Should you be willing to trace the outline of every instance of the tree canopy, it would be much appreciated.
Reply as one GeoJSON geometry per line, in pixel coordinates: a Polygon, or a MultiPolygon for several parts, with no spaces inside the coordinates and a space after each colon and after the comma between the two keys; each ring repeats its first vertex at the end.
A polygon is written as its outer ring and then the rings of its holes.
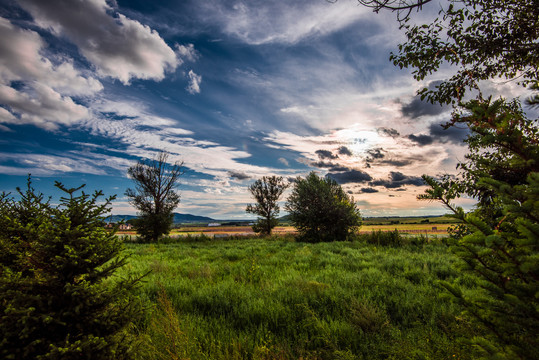
{"type": "Polygon", "coordinates": [[[269,235],[274,227],[278,224],[278,220],[279,208],[278,201],[288,186],[288,184],[284,182],[282,177],[273,176],[269,177],[264,176],[248,187],[251,194],[256,201],[255,205],[249,204],[246,208],[246,212],[255,214],[261,216],[253,227],[254,232],[269,235]]]}
{"type": "Polygon", "coordinates": [[[135,222],[135,227],[140,236],[146,241],[157,242],[160,236],[169,233],[173,223],[173,212],[180,202],[180,195],[176,188],[178,184],[179,178],[183,173],[182,166],[184,162],[177,162],[171,165],[167,163],[169,155],[164,152],[160,152],[153,160],[142,160],[128,169],[128,174],[133,180],[135,184],[135,189],[128,188],[124,194],[130,199],[130,203],[139,210],[139,217],[135,222]]]}
{"type": "Polygon", "coordinates": [[[514,80],[524,85],[532,85],[537,83],[539,56],[539,6],[536,1],[524,0],[456,0],[440,2],[441,8],[439,15],[433,22],[425,24],[415,24],[412,20],[411,9],[420,9],[431,0],[358,0],[361,4],[371,7],[376,11],[387,9],[398,12],[401,26],[405,31],[407,39],[406,43],[399,45],[399,52],[390,56],[393,63],[401,68],[414,68],[413,75],[419,81],[436,72],[444,65],[450,65],[455,72],[449,79],[445,79],[433,89],[425,88],[419,92],[423,97],[432,102],[443,103],[458,103],[469,89],[480,91],[480,81],[498,79],[502,81],[514,80]]]}
{"type": "Polygon", "coordinates": [[[295,182],[290,195],[287,200],[285,208],[289,213],[291,221],[298,231],[300,240],[311,242],[342,241],[348,239],[362,224],[360,213],[356,206],[354,199],[349,196],[335,180],[327,177],[323,178],[318,176],[315,172],[311,172],[305,179],[298,177],[295,182]]]}

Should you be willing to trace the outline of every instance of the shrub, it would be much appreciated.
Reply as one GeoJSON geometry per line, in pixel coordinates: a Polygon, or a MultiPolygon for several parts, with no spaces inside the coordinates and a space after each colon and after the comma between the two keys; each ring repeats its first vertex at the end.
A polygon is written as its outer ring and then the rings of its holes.
{"type": "Polygon", "coordinates": [[[300,239],[309,242],[316,242],[346,240],[355,233],[362,223],[359,210],[351,197],[347,195],[339,184],[332,179],[319,177],[316,173],[312,172],[304,179],[298,177],[285,206],[290,215],[291,222],[298,230],[300,239]]]}
{"type": "Polygon", "coordinates": [[[21,200],[17,201],[3,193],[0,197],[0,327],[3,331],[0,346],[0,357],[4,359],[125,359],[131,357],[132,343],[127,329],[139,312],[138,302],[133,299],[129,291],[139,280],[128,280],[107,284],[106,280],[126,261],[118,256],[123,247],[122,242],[111,232],[105,231],[103,214],[109,211],[110,198],[98,206],[102,193],[73,195],[83,187],[68,189],[59,183],[55,186],[68,195],[61,198],[59,206],[53,206],[32,188],[30,178],[25,193],[18,189],[21,200]]]}
{"type": "Polygon", "coordinates": [[[373,231],[369,234],[364,235],[363,237],[367,243],[376,245],[381,246],[401,246],[403,243],[403,239],[398,230],[394,229],[396,230],[389,232],[384,232],[380,230],[376,231],[373,231]]]}

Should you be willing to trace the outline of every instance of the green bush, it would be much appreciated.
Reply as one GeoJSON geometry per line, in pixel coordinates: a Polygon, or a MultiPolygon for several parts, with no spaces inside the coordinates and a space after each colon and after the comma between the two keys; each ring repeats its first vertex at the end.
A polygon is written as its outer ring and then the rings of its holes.
{"type": "Polygon", "coordinates": [[[111,232],[105,231],[103,214],[107,212],[112,197],[99,205],[102,193],[74,195],[81,187],[69,190],[59,183],[55,185],[67,195],[61,198],[59,206],[53,206],[32,188],[30,178],[26,192],[18,190],[21,199],[17,201],[4,192],[0,197],[0,326],[2,333],[0,344],[0,358],[7,359],[124,359],[132,357],[132,344],[128,326],[136,319],[141,308],[129,292],[138,280],[117,281],[113,284],[106,280],[125,263],[125,259],[118,256],[123,247],[122,242],[111,232]]]}
{"type": "Polygon", "coordinates": [[[394,229],[396,230],[389,232],[385,232],[380,230],[376,231],[372,231],[370,234],[366,234],[361,237],[369,244],[372,244],[382,246],[403,246],[403,239],[398,230],[394,229]]]}
{"type": "Polygon", "coordinates": [[[291,194],[287,200],[285,207],[289,214],[290,220],[299,233],[299,239],[308,242],[323,242],[348,240],[351,235],[355,234],[362,223],[360,214],[353,199],[345,193],[341,186],[331,178],[322,178],[312,172],[304,179],[297,177],[291,194]]]}

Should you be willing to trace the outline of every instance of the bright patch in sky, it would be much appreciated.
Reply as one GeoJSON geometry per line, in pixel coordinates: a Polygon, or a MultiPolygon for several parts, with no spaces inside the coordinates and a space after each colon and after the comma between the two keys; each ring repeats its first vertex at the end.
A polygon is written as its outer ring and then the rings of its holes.
{"type": "MultiPolygon", "coordinates": [[[[103,189],[106,194],[119,194],[113,210],[115,214],[135,214],[123,194],[132,185],[126,174],[127,168],[141,158],[150,158],[162,150],[170,152],[172,161],[183,160],[187,171],[181,180],[182,203],[177,211],[223,219],[246,218],[245,205],[251,201],[247,186],[263,175],[278,175],[291,179],[315,171],[335,179],[355,198],[364,216],[443,214],[441,205],[414,200],[425,189],[420,176],[455,172],[456,161],[463,159],[465,130],[444,130],[439,126],[449,119],[450,109],[421,102],[414,94],[420,87],[432,85],[442,74],[418,85],[407,70],[396,69],[387,58],[405,40],[393,13],[375,14],[351,0],[249,1],[159,1],[97,0],[75,1],[10,0],[2,2],[0,16],[0,191],[13,192],[31,172],[37,189],[49,194],[55,179],[74,187],[87,182],[89,189],[103,189]]],[[[428,6],[415,18],[432,16],[438,8],[428,6]]]]}

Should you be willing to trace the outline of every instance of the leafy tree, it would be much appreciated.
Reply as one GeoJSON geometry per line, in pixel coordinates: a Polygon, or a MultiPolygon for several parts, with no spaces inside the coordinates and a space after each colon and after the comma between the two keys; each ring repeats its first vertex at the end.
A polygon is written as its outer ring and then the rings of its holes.
{"type": "Polygon", "coordinates": [[[347,195],[339,184],[331,178],[322,178],[312,171],[305,179],[298,177],[284,208],[289,212],[291,221],[299,232],[299,236],[301,240],[312,242],[347,240],[362,224],[360,213],[353,199],[347,195]]]}
{"type": "Polygon", "coordinates": [[[273,176],[269,177],[264,176],[249,187],[249,191],[256,201],[255,205],[249,204],[246,208],[246,212],[258,215],[262,218],[258,218],[253,228],[255,232],[269,235],[274,227],[279,224],[277,217],[279,213],[279,209],[278,200],[289,185],[283,181],[282,177],[273,176]]]}
{"type": "Polygon", "coordinates": [[[154,160],[143,160],[128,169],[128,175],[132,178],[135,183],[135,189],[128,188],[124,194],[129,198],[132,205],[138,209],[139,217],[135,220],[134,224],[138,234],[143,240],[151,242],[157,242],[161,236],[169,233],[173,224],[173,210],[180,204],[180,194],[175,190],[178,184],[179,177],[183,174],[182,166],[184,162],[177,162],[171,165],[167,163],[169,154],[161,151],[154,160]]]}
{"type": "MultiPolygon", "coordinates": [[[[452,77],[443,81],[434,89],[423,89],[419,93],[430,102],[455,105],[452,118],[446,127],[458,124],[467,126],[472,133],[466,141],[470,152],[458,166],[460,172],[457,177],[447,175],[437,179],[427,176],[423,177],[431,188],[419,199],[441,201],[463,224],[455,229],[449,242],[453,251],[462,259],[463,269],[477,275],[484,291],[474,294],[464,294],[453,284],[443,284],[466,309],[466,313],[486,329],[488,335],[473,339],[483,358],[514,359],[539,359],[539,302],[539,260],[539,144],[537,120],[529,120],[523,112],[520,99],[509,100],[487,96],[481,90],[481,81],[501,78],[505,81],[517,81],[536,90],[539,84],[537,68],[539,61],[539,7],[536,1],[518,0],[501,1],[473,0],[457,0],[445,2],[438,18],[431,23],[414,25],[410,21],[410,10],[430,2],[417,0],[358,0],[379,10],[390,4],[392,10],[401,11],[399,19],[406,32],[407,43],[399,45],[399,53],[390,56],[396,66],[414,68],[413,76],[419,81],[434,73],[446,62],[457,70],[452,77]],[[474,210],[467,214],[453,202],[461,196],[474,197],[478,202],[474,210]],[[464,101],[464,93],[475,89],[476,99],[464,101]]],[[[527,100],[528,104],[537,105],[538,99],[536,94],[527,100]]]]}
{"type": "Polygon", "coordinates": [[[108,280],[115,270],[124,265],[126,259],[119,256],[124,246],[113,233],[104,229],[104,214],[109,212],[111,198],[101,201],[102,193],[74,195],[84,186],[69,189],[57,182],[55,186],[65,193],[58,206],[53,206],[31,187],[30,177],[26,191],[17,190],[20,196],[18,201],[4,193],[0,197],[0,330],[0,358],[7,359],[125,359],[132,357],[133,351],[128,328],[132,322],[137,319],[140,309],[130,292],[138,280],[120,280],[112,282],[108,280]]]}
{"type": "Polygon", "coordinates": [[[362,4],[372,7],[377,11],[385,8],[399,12],[401,25],[406,34],[407,42],[399,46],[399,54],[392,54],[390,58],[397,67],[415,67],[413,74],[417,80],[421,80],[437,71],[444,62],[456,68],[455,74],[450,78],[445,80],[433,89],[425,88],[418,93],[432,102],[458,104],[468,89],[480,90],[478,81],[498,78],[517,79],[524,85],[537,86],[537,66],[539,62],[539,8],[537,1],[523,0],[460,0],[442,1],[439,17],[429,24],[411,24],[410,11],[415,8],[420,9],[431,0],[357,0],[362,4]]]}

